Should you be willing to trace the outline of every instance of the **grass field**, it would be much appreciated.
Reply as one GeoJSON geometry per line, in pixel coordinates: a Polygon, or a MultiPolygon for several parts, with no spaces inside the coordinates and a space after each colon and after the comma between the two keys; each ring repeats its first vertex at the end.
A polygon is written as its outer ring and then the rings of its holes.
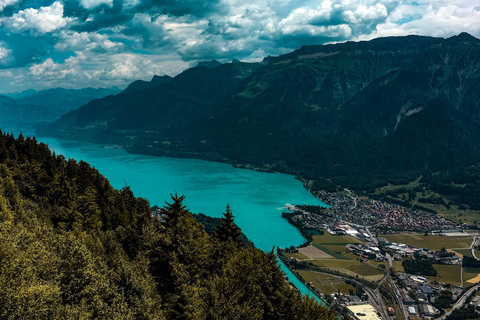
{"type": "Polygon", "coordinates": [[[383,235],[387,240],[393,243],[403,243],[411,246],[420,247],[425,247],[431,250],[439,250],[443,247],[447,249],[456,249],[461,248],[468,249],[473,241],[473,236],[452,237],[448,236],[432,235],[425,236],[420,234],[416,234],[400,233],[402,234],[383,235]]]}
{"type": "MultiPolygon", "coordinates": [[[[426,190],[425,196],[422,192],[417,192],[415,199],[410,201],[410,205],[413,205],[415,203],[423,207],[434,210],[439,214],[449,220],[456,222],[464,222],[470,224],[475,224],[480,222],[480,211],[476,210],[460,210],[457,206],[453,205],[448,209],[443,205],[439,205],[424,203],[416,202],[420,198],[425,198],[441,197],[441,195],[430,190],[426,190]]],[[[413,188],[419,185],[418,179],[407,184],[401,185],[394,185],[390,184],[384,187],[378,188],[376,189],[375,194],[385,194],[386,191],[391,190],[395,190],[401,188],[413,188]]],[[[401,194],[395,199],[401,200],[401,196],[408,194],[401,194]]],[[[443,198],[449,201],[444,196],[443,198]]]]}
{"type": "Polygon", "coordinates": [[[393,261],[392,264],[393,268],[393,272],[404,272],[404,269],[402,265],[402,261],[393,261]]]}
{"type": "MultiPolygon", "coordinates": [[[[461,269],[461,265],[446,265],[434,264],[433,266],[436,271],[437,269],[437,276],[435,277],[429,276],[425,278],[431,281],[437,281],[440,283],[446,283],[459,286],[461,285],[461,274],[460,276],[461,269]]],[[[466,280],[464,277],[464,281],[466,280]]]]}
{"type": "Polygon", "coordinates": [[[338,278],[331,276],[308,271],[304,270],[293,270],[296,272],[307,282],[312,282],[313,285],[322,291],[322,293],[327,294],[338,293],[338,289],[342,294],[349,294],[350,289],[355,290],[355,287],[347,284],[342,280],[338,278]]]}
{"type": "Polygon", "coordinates": [[[312,243],[315,244],[321,244],[342,245],[359,243],[363,243],[365,242],[361,240],[354,237],[349,236],[345,235],[332,235],[330,234],[326,231],[324,231],[324,235],[313,235],[312,237],[313,239],[312,243]]]}
{"type": "Polygon", "coordinates": [[[469,249],[458,249],[456,250],[452,250],[456,253],[457,257],[458,255],[461,259],[463,256],[472,257],[471,252],[469,249]]]}
{"type": "Polygon", "coordinates": [[[367,280],[375,282],[379,280],[383,277],[384,273],[377,269],[376,265],[370,264],[364,264],[357,261],[353,260],[327,259],[323,260],[311,260],[315,265],[337,271],[351,276],[363,278],[367,280]]]}
{"type": "Polygon", "coordinates": [[[283,253],[286,258],[289,258],[294,257],[300,260],[305,260],[309,259],[308,257],[303,254],[299,252],[300,253],[283,253]]]}
{"type": "Polygon", "coordinates": [[[344,255],[340,253],[340,254],[337,252],[342,252],[342,248],[344,252],[345,250],[344,246],[331,246],[333,245],[327,246],[329,245],[314,244],[315,247],[323,251],[331,256],[336,259],[345,260],[351,260],[351,259],[344,255]]]}
{"type": "MultiPolygon", "coordinates": [[[[450,210],[448,210],[443,206],[436,206],[430,208],[437,211],[440,215],[452,221],[462,223],[475,224],[480,222],[480,211],[470,210],[459,210],[456,206],[452,206],[450,210]]],[[[423,205],[427,207],[424,203],[423,205]]]]}
{"type": "Polygon", "coordinates": [[[480,268],[463,268],[463,277],[465,282],[466,280],[466,284],[471,284],[476,283],[480,281],[480,268]]]}
{"type": "Polygon", "coordinates": [[[359,277],[373,282],[377,281],[383,277],[384,273],[377,269],[379,263],[369,259],[366,265],[359,261],[359,257],[347,251],[344,245],[349,244],[362,243],[364,242],[352,236],[342,235],[331,235],[324,230],[324,235],[314,235],[312,243],[313,247],[302,248],[300,253],[294,254],[285,254],[286,258],[295,257],[300,260],[306,260],[320,267],[337,271],[355,277],[359,277]],[[314,250],[315,248],[324,252],[326,255],[322,257],[314,250]]]}

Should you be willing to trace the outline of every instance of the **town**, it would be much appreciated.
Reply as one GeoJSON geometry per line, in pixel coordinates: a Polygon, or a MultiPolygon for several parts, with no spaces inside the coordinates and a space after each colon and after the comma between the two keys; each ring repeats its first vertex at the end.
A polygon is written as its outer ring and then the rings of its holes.
{"type": "Polygon", "coordinates": [[[310,289],[336,310],[342,310],[344,315],[356,319],[473,319],[480,316],[480,288],[479,233],[466,225],[452,222],[439,215],[414,211],[398,205],[371,199],[361,199],[349,193],[322,192],[319,197],[330,207],[286,204],[283,216],[296,226],[309,241],[297,248],[291,247],[279,251],[280,256],[297,277],[304,281],[310,289]]]}

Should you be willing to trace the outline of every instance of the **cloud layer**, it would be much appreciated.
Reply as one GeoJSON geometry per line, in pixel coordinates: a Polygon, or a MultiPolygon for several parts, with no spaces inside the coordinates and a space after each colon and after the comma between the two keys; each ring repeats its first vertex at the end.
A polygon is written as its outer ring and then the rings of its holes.
{"type": "Polygon", "coordinates": [[[211,0],[207,1],[183,0],[0,0],[0,92],[17,91],[33,88],[39,89],[49,87],[124,86],[135,79],[149,79],[155,74],[175,75],[200,60],[217,59],[223,61],[234,59],[257,61],[268,55],[277,55],[296,49],[305,44],[319,44],[350,40],[365,40],[382,36],[414,34],[447,37],[466,31],[480,38],[480,6],[476,0],[326,0],[322,1],[302,0],[211,0]]]}

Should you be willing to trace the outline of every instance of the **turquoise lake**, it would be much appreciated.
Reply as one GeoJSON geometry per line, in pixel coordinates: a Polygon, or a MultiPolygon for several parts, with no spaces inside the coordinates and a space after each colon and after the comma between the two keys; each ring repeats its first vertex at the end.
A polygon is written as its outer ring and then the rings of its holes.
{"type": "MultiPolygon", "coordinates": [[[[305,240],[298,230],[280,216],[285,203],[326,205],[304,189],[302,183],[293,176],[279,173],[266,173],[243,169],[239,169],[227,164],[191,159],[182,159],[130,154],[121,149],[111,149],[103,148],[99,145],[48,138],[38,138],[58,154],[62,154],[67,158],[86,161],[100,171],[111,183],[116,188],[121,188],[128,184],[136,196],[143,197],[149,200],[151,205],[164,206],[166,201],[170,201],[170,194],[175,193],[186,196],[184,203],[191,212],[217,217],[221,216],[229,202],[237,224],[247,236],[260,249],[268,251],[275,247],[285,247],[301,245],[305,240]]],[[[290,275],[289,278],[304,294],[310,291],[282,265],[282,269],[290,275]]],[[[18,134],[17,130],[9,131],[18,134]]]]}

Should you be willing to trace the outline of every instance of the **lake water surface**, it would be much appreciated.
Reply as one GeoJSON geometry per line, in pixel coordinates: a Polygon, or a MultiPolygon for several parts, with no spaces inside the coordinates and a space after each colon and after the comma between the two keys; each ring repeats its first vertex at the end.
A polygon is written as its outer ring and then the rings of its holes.
{"type": "MultiPolygon", "coordinates": [[[[210,216],[221,217],[228,202],[235,217],[235,222],[255,245],[262,250],[269,251],[274,247],[296,246],[306,241],[298,230],[280,216],[286,203],[324,205],[324,203],[314,197],[302,187],[302,183],[290,175],[275,173],[266,173],[243,169],[239,169],[227,164],[191,159],[181,159],[130,154],[121,149],[109,149],[93,144],[68,141],[51,138],[38,138],[58,154],[62,154],[67,158],[86,161],[99,170],[111,183],[116,188],[121,188],[128,184],[136,196],[143,197],[149,200],[151,205],[163,206],[166,201],[170,201],[170,194],[175,193],[186,196],[184,203],[190,211],[196,213],[200,212],[210,216]]],[[[289,278],[304,294],[310,291],[282,265],[282,269],[290,275],[289,278]]]]}

